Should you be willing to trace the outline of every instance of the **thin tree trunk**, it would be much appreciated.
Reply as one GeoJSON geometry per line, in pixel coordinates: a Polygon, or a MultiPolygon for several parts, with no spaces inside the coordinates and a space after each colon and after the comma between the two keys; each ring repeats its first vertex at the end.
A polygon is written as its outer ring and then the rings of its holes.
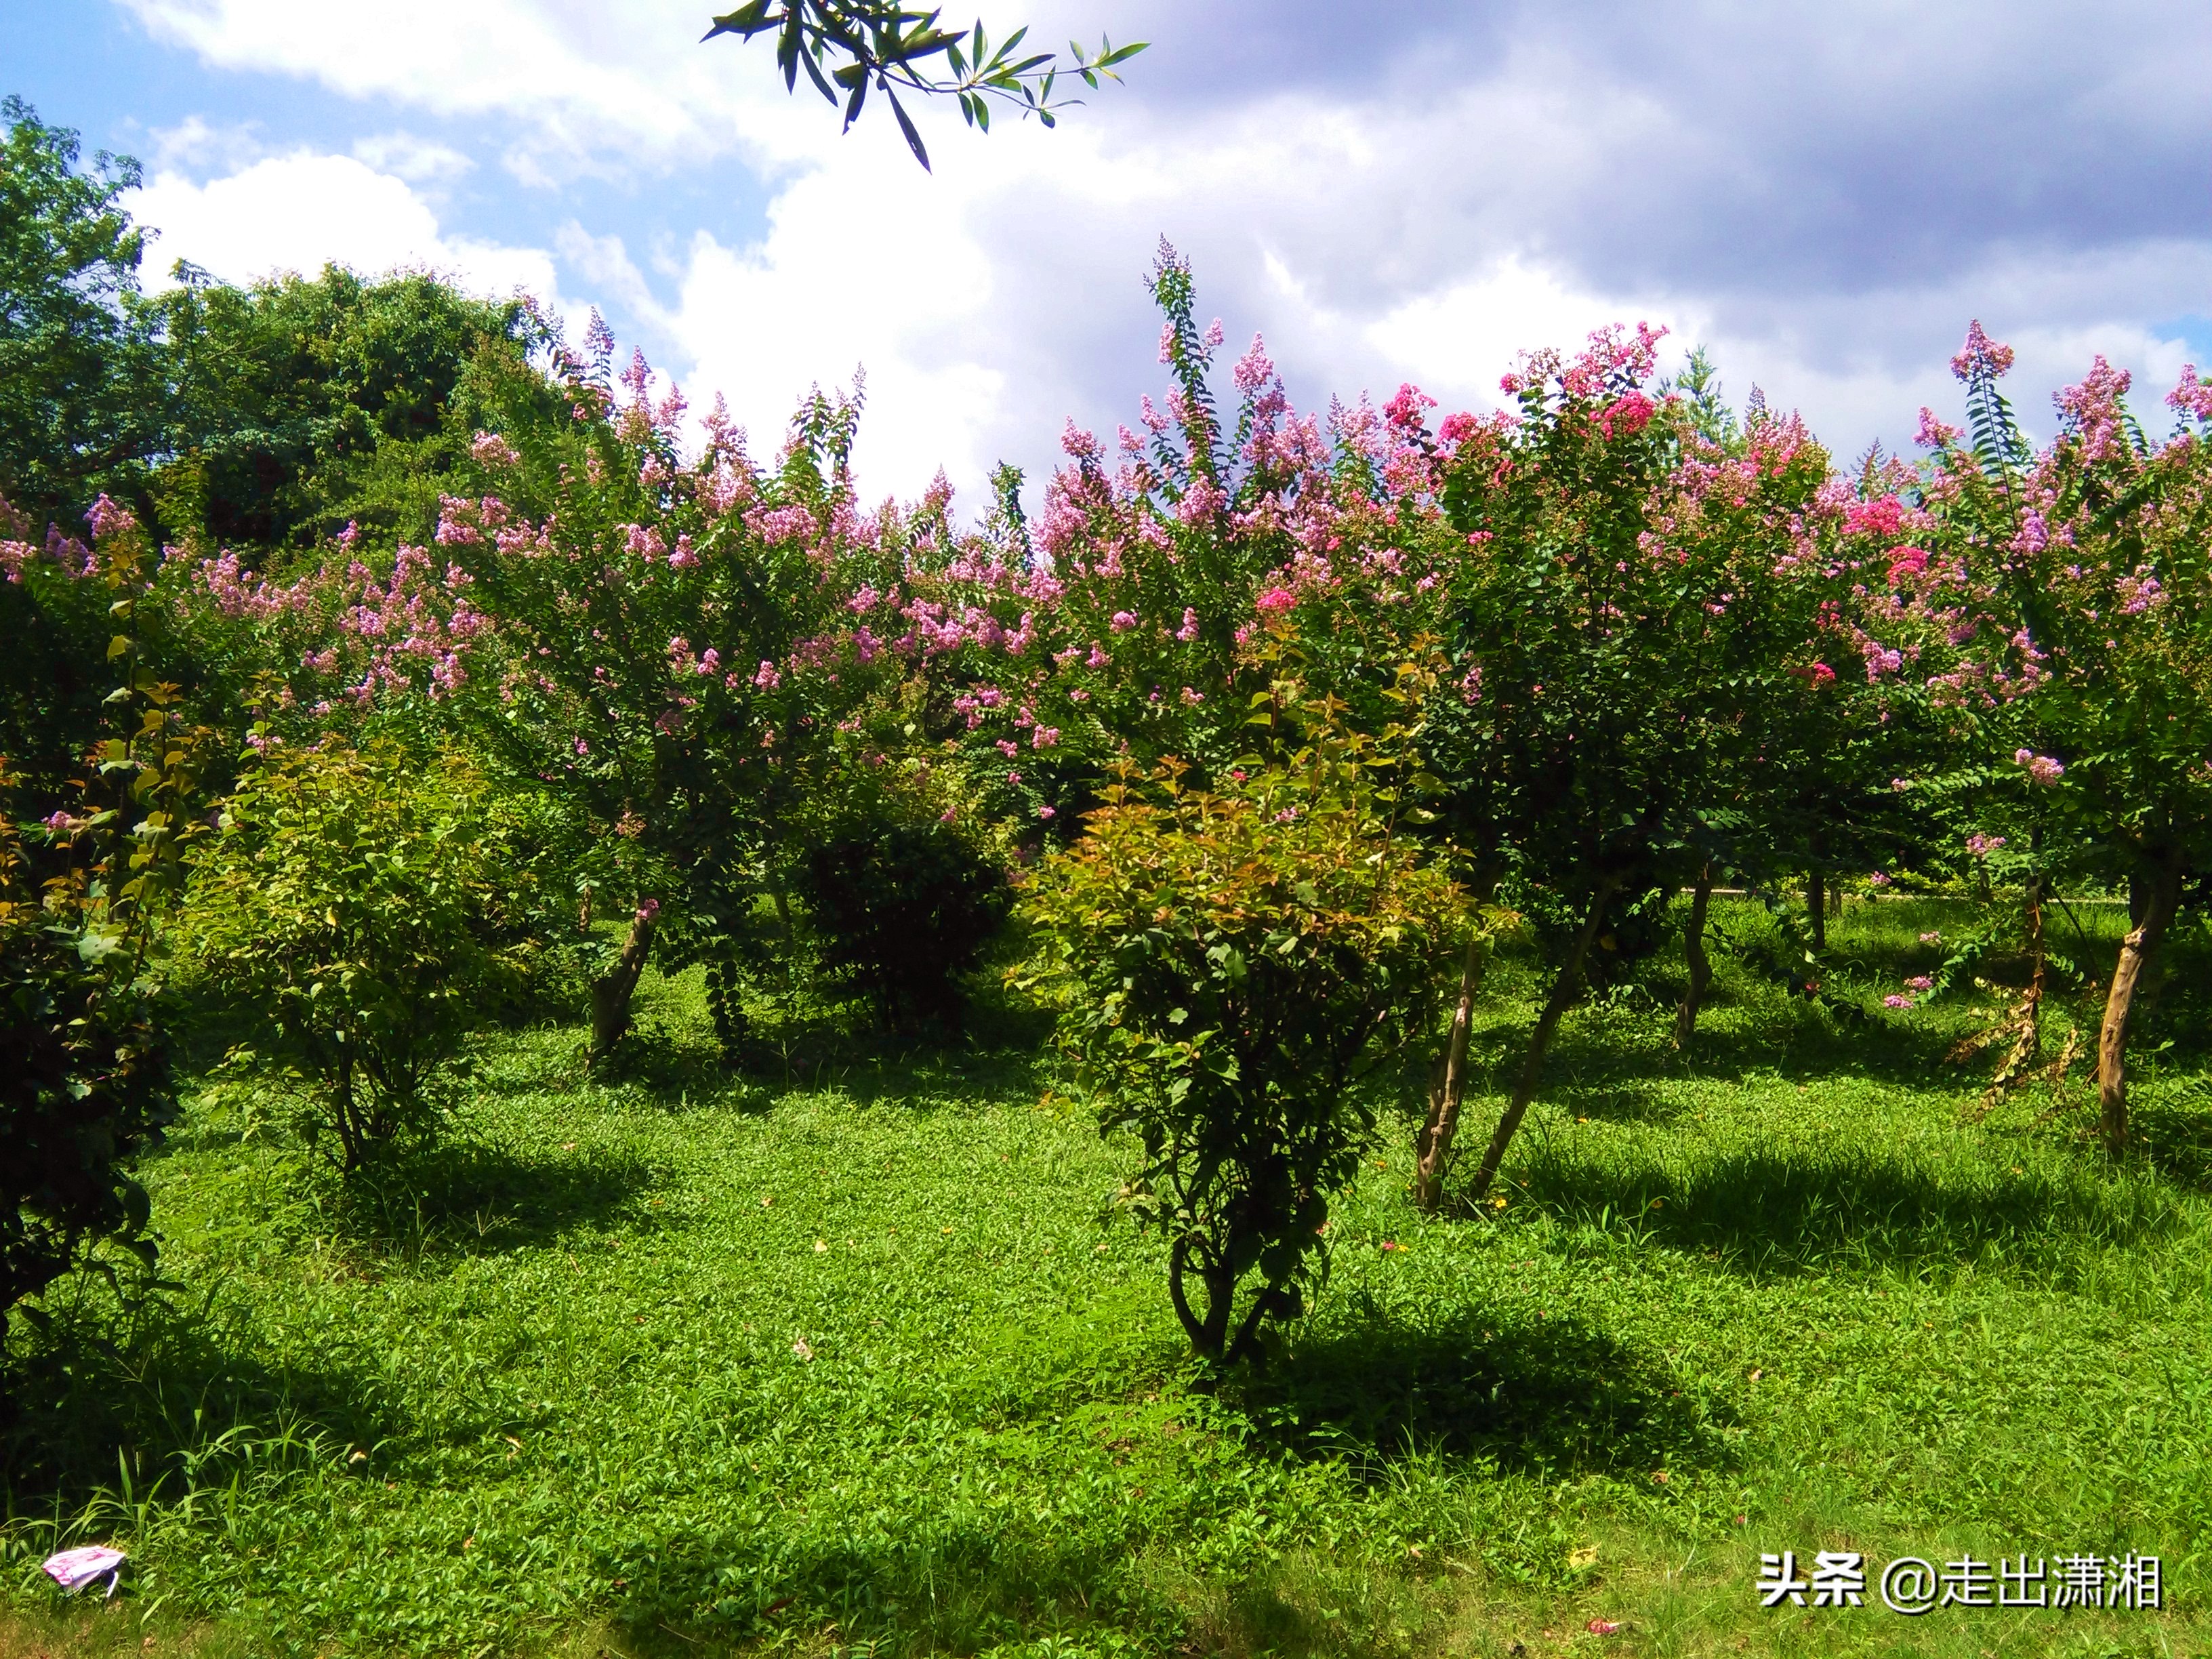
{"type": "Polygon", "coordinates": [[[365,1142],[356,1115],[352,1060],[349,1049],[342,1052],[334,1088],[337,1125],[342,1149],[342,1172],[349,1174],[361,1167],[365,1157],[365,1142]]]}
{"type": "Polygon", "coordinates": [[[1191,1235],[1180,1235],[1171,1246],[1170,1266],[1170,1288],[1172,1304],[1195,1350],[1205,1352],[1206,1326],[1189,1305],[1186,1281],[1191,1255],[1199,1244],[1191,1235]]]}
{"type": "Polygon", "coordinates": [[[592,1056],[595,1061],[609,1054],[629,1030],[632,997],[648,956],[656,930],[657,906],[650,904],[639,909],[616,964],[592,984],[592,1056]]]}
{"type": "Polygon", "coordinates": [[[1483,936],[1479,928],[1470,928],[1456,1005],[1440,1071],[1432,1081],[1427,1114],[1417,1143],[1417,1165],[1414,1196],[1418,1209],[1432,1214],[1440,1204],[1444,1175],[1455,1137],[1465,1091],[1467,1051],[1471,1025],[1471,1010],[1480,978],[1483,936]]]}
{"type": "Polygon", "coordinates": [[[2107,998],[2100,1033],[2097,1074],[2102,1137],[2108,1154],[2118,1158],[2125,1149],[2128,1130],[2125,1060],[2125,1046],[2132,1006],[2141,979],[2179,905],[2182,874],[2178,859],[2170,856],[2133,878],[2130,894],[2133,926],[2122,944],[2107,998]]]}
{"type": "Polygon", "coordinates": [[[1713,973],[1703,943],[1712,886],[1711,868],[1710,863],[1702,868],[1692,894],[1692,906],[1685,927],[1685,953],[1688,971],[1688,982],[1676,1016],[1674,1037],[1675,1049],[1686,1049],[1693,1036],[1698,1013],[1713,973]]]}
{"type": "MultiPolygon", "coordinates": [[[[2029,951],[2031,957],[2031,979],[2025,1001],[2026,1041],[2021,1053],[2028,1058],[2040,1055],[2040,1009],[2045,989],[2046,965],[2042,884],[2043,878],[2039,869],[2031,871],[2026,883],[2029,951]]],[[[2035,847],[2039,853],[2040,832],[2035,837],[2035,847]]]]}
{"type": "Polygon", "coordinates": [[[1479,1200],[1486,1195],[1538,1086],[1544,1059],[1559,1023],[1578,994],[1586,955],[1597,934],[1617,883],[1608,880],[1593,896],[1590,911],[1577,935],[1570,955],[1555,978],[1533,1033],[1524,1064],[1512,1095],[1469,1189],[1469,1199],[1479,1200]]]}
{"type": "Polygon", "coordinates": [[[1826,951],[1826,889],[1825,872],[1816,868],[1808,872],[1807,880],[1807,901],[1812,945],[1815,951],[1826,951]]]}

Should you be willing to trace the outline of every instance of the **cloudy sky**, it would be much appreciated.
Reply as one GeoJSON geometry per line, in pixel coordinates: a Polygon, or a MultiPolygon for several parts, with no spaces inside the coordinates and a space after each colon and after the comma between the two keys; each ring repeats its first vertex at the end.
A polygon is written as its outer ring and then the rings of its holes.
{"type": "Polygon", "coordinates": [[[2199,0],[1775,5],[1769,0],[1373,0],[1359,7],[1309,0],[986,0],[986,26],[1153,42],[1127,76],[1049,131],[1009,122],[976,137],[949,109],[922,116],[936,170],[924,175],[877,110],[846,137],[818,98],[787,96],[763,47],[701,43],[708,0],[0,0],[1,79],[53,121],[145,163],[138,215],[162,231],[149,270],[185,258],[234,280],[338,260],[364,270],[427,264],[489,293],[528,287],[580,323],[591,305],[703,401],[718,388],[762,441],[779,433],[798,393],[866,369],[869,406],[858,459],[872,490],[914,495],[941,463],[969,504],[994,459],[1049,469],[1065,418],[1110,431],[1160,380],[1143,274],[1163,234],[1195,261],[1202,315],[1220,315],[1234,346],[1262,332],[1301,405],[1416,381],[1449,406],[1486,407],[1517,349],[1574,341],[1604,321],[1649,319],[1715,352],[1728,393],[1800,407],[1838,453],[1909,442],[1921,404],[1956,410],[1946,364],[1972,316],[2020,348],[2014,398],[2033,426],[2048,428],[2049,393],[2100,353],[2135,371],[2147,414],[2188,360],[2212,366],[2212,9],[2199,0]]]}

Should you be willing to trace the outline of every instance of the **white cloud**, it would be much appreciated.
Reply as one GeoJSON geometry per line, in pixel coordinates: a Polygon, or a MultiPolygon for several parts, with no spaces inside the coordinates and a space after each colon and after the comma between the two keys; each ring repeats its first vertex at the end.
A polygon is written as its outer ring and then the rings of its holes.
{"type": "MultiPolygon", "coordinates": [[[[1034,0],[1039,39],[1060,39],[1063,17],[1124,37],[1130,5],[1155,6],[1160,47],[1054,134],[1009,125],[978,140],[939,111],[923,118],[939,170],[922,175],[878,111],[847,138],[811,95],[787,98],[759,46],[696,45],[707,10],[697,0],[391,0],[374,9],[291,0],[122,0],[153,33],[217,65],[307,77],[343,96],[490,125],[509,174],[551,196],[545,232],[575,287],[602,298],[702,403],[720,386],[765,450],[809,383],[843,383],[865,362],[871,399],[858,454],[870,488],[918,490],[941,459],[966,491],[997,457],[1049,466],[1063,413],[1107,430],[1159,376],[1139,276],[1162,231],[1194,258],[1203,307],[1241,340],[1261,330],[1302,404],[1412,379],[1451,403],[1485,404],[1516,352],[1644,317],[1714,348],[1730,392],[1801,407],[1840,451],[1909,437],[1919,404],[1956,408],[1945,363],[1971,315],[2020,345],[2017,402],[2033,422],[2095,349],[2169,385],[2181,351],[2142,321],[2200,311],[2212,284],[2212,243],[2173,222],[2163,156],[2184,153],[2181,45],[2161,55],[2120,28],[2100,33],[2059,76],[2052,44],[2080,33],[2057,7],[2031,5],[1907,21],[1888,0],[1825,16],[1712,3],[1627,15],[1577,5],[1410,6],[1380,22],[1420,52],[1345,52],[1293,2],[1271,41],[1309,61],[1230,86],[1169,63],[1178,37],[1201,58],[1268,29],[1255,3],[1197,16],[1146,0],[1034,0]],[[578,178],[728,177],[740,161],[776,191],[757,241],[702,229],[641,268],[634,226],[581,222],[558,191],[578,178]],[[2073,112],[2065,144],[2040,143],[2027,83],[2073,112]]],[[[440,144],[391,136],[337,155],[270,158],[202,187],[162,171],[147,191],[146,217],[172,228],[163,246],[228,274],[282,264],[430,263],[484,285],[553,286],[548,254],[467,241],[423,194],[465,162],[440,144]]],[[[2196,40],[2170,3],[2134,33],[2196,40]]]]}
{"type": "Polygon", "coordinates": [[[454,181],[473,169],[474,161],[454,148],[406,132],[392,132],[360,138],[352,145],[353,156],[372,169],[414,183],[433,185],[454,181]]]}
{"type": "Polygon", "coordinates": [[[252,123],[219,126],[194,113],[173,126],[152,130],[151,160],[155,171],[240,169],[263,157],[266,148],[252,123]]]}
{"type": "Polygon", "coordinates": [[[659,302],[618,235],[595,236],[573,219],[557,230],[554,246],[562,261],[580,274],[594,291],[611,301],[665,339],[681,338],[681,320],[659,302]]]}
{"type": "Polygon", "coordinates": [[[574,0],[390,0],[374,6],[313,3],[307,0],[121,0],[155,37],[187,47],[214,65],[289,74],[313,80],[349,98],[388,97],[439,115],[508,115],[521,124],[508,163],[526,181],[550,185],[579,169],[604,167],[606,151],[657,166],[744,143],[761,158],[790,158],[818,147],[817,122],[791,124],[775,118],[788,100],[780,83],[763,74],[763,52],[696,48],[706,13],[699,0],[626,0],[619,7],[574,0]]]}
{"type": "Polygon", "coordinates": [[[435,215],[404,179],[375,170],[353,157],[303,152],[259,161],[234,173],[200,185],[176,171],[158,172],[128,204],[136,217],[161,232],[150,267],[164,274],[176,259],[185,259],[228,281],[246,282],[288,271],[313,275],[331,262],[374,274],[400,267],[434,270],[472,291],[501,296],[524,289],[553,303],[557,288],[554,262],[543,250],[507,246],[442,234],[435,215]]]}

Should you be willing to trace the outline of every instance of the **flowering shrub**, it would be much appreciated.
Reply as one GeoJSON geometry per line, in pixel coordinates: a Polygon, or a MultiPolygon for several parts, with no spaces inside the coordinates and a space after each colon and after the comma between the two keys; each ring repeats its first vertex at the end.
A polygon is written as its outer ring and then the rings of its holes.
{"type": "Polygon", "coordinates": [[[871,680],[866,664],[838,659],[824,636],[847,592],[897,563],[898,513],[858,514],[845,468],[859,404],[813,398],[773,474],[751,464],[740,434],[717,411],[696,459],[678,453],[680,392],[656,396],[641,357],[617,379],[611,374],[611,338],[596,321],[582,356],[554,336],[552,381],[575,417],[566,433],[534,424],[474,442],[479,489],[446,499],[429,546],[400,545],[386,564],[343,534],[325,566],[286,586],[240,577],[219,558],[200,562],[194,574],[212,608],[253,625],[282,677],[274,728],[304,737],[329,724],[426,714],[524,785],[550,792],[592,848],[576,878],[632,915],[627,936],[593,986],[594,1048],[604,1054],[628,1028],[629,994],[657,940],[680,963],[728,955],[736,923],[764,884],[780,881],[789,824],[810,763],[841,711],[871,680]]]}
{"type": "MultiPolygon", "coordinates": [[[[2204,430],[2205,387],[2191,368],[2168,400],[2181,424],[2164,445],[2151,441],[2126,407],[2129,376],[2097,359],[2083,381],[2057,394],[2060,435],[2039,453],[2025,441],[1997,386],[2013,356],[1975,325],[1952,367],[1967,387],[1970,434],[1926,417],[1922,438],[1931,451],[1917,489],[1929,546],[1898,549],[1880,619],[1888,645],[1869,641],[1949,724],[1954,743],[1971,758],[1985,808],[2020,823],[2037,854],[2028,872],[2031,927],[2040,956],[2039,888],[2045,870],[2081,869],[2130,884],[2132,924],[2106,994],[2097,1068],[2106,1141],[2117,1152],[2127,1140],[2124,1053],[2134,994],[2195,875],[2212,866],[2212,462],[2204,430]]],[[[1979,866],[2006,840],[1978,829],[1966,843],[1979,866]]]]}

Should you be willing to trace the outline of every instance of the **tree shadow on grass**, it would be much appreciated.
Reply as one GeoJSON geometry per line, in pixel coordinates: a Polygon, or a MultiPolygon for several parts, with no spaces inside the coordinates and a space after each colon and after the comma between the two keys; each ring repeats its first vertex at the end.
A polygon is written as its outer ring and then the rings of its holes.
{"type": "Polygon", "coordinates": [[[2184,1188],[2199,1194],[2212,1193],[2212,1079],[2200,1079],[2181,1092],[2179,1098],[2167,1097],[2136,1105],[2131,1112],[2130,1133],[2142,1156],[2160,1174],[2184,1188]]]}
{"type": "Polygon", "coordinates": [[[1630,1078],[1595,1083],[1579,1080],[1553,1083],[1543,1090],[1540,1097],[1547,1104],[1571,1116],[1591,1118],[1607,1122],[1663,1127],[1691,1109],[1684,1099],[1673,1097],[1649,1081],[1630,1078]]]}
{"type": "Polygon", "coordinates": [[[45,1330],[16,1325],[0,1364],[0,1515],[53,1526],[63,1540],[73,1522],[95,1530],[123,1521],[124,1480],[132,1500],[178,1501],[190,1490],[222,1489],[241,1473],[251,1481],[335,1466],[380,1474],[380,1449],[402,1433],[403,1413],[374,1372],[325,1357],[312,1368],[270,1362],[251,1330],[204,1305],[181,1308],[169,1296],[100,1293],[70,1305],[50,1291],[54,1313],[45,1330]],[[356,1466],[353,1451],[370,1453],[356,1466]]]}
{"type": "Polygon", "coordinates": [[[874,1544],[796,1540],[775,1531],[672,1533],[651,1537],[601,1561],[600,1569],[619,1589],[612,1618],[626,1653],[649,1659],[674,1655],[757,1650],[833,1630],[838,1646],[888,1644],[894,1651],[969,1653],[992,1648],[1016,1636],[1061,1638],[1072,1655],[1090,1650],[1085,1637],[1110,1636],[1112,1651],[1126,1648],[1132,1632],[1154,1636],[1164,1649],[1179,1623],[1177,1613],[1140,1575],[1136,1540],[1118,1529],[1087,1535],[937,1522],[916,1525],[874,1544]]]}
{"type": "Polygon", "coordinates": [[[2045,1263],[2076,1254],[2085,1246],[2129,1247],[2172,1230],[2179,1220],[2171,1202],[2137,1183],[2117,1183],[2088,1169],[2002,1172],[1988,1167],[1947,1168],[1869,1148],[1841,1146],[1826,1156],[1751,1151],[1728,1153],[1687,1171],[1613,1157],[1603,1162],[1554,1145],[1533,1148],[1509,1172],[1509,1179],[1533,1204],[1569,1224],[1632,1232],[1644,1240],[1673,1249],[1714,1253],[1736,1268],[1760,1273],[1927,1261],[2045,1263]]]}
{"type": "Polygon", "coordinates": [[[767,1109],[768,1097],[758,1086],[766,1056],[752,1055],[749,1065],[734,1066],[710,1035],[696,1032],[648,1012],[608,1054],[595,1064],[580,1059],[579,1072],[586,1071],[596,1084],[638,1087],[672,1110],[712,1104],[756,1112],[767,1109]]]}
{"type": "Polygon", "coordinates": [[[1049,1011],[980,997],[970,1003],[966,1019],[958,1029],[896,1034],[874,1024],[817,1018],[787,1027],[749,1056],[748,1071],[764,1082],[794,1090],[820,1089],[843,1091],[865,1104],[901,1105],[921,1110],[951,1104],[1000,1103],[1036,1097],[1042,1058],[1053,1019],[1049,1011]]]}
{"type": "Polygon", "coordinates": [[[1279,1360],[1249,1383],[1243,1404],[1285,1450],[1298,1457],[1345,1457],[1367,1478],[1379,1478],[1391,1461],[1422,1454],[1490,1461],[1501,1469],[1555,1478],[1589,1473],[1715,1466],[1727,1462],[1726,1431],[1734,1420],[1719,1400],[1698,1397],[1660,1358],[1637,1352],[1582,1320],[1499,1310],[1461,1311],[1433,1324],[1411,1325],[1388,1316],[1363,1294],[1347,1315],[1298,1332],[1279,1360]]]}
{"type": "Polygon", "coordinates": [[[653,1218],[641,1202],[661,1180],[661,1173],[633,1154],[600,1146],[584,1152],[568,1148],[528,1153],[453,1137],[438,1143],[393,1148],[385,1158],[343,1180],[331,1179],[323,1207],[339,1236],[373,1248],[484,1254],[547,1244],[574,1231],[650,1226],[653,1218]]]}

